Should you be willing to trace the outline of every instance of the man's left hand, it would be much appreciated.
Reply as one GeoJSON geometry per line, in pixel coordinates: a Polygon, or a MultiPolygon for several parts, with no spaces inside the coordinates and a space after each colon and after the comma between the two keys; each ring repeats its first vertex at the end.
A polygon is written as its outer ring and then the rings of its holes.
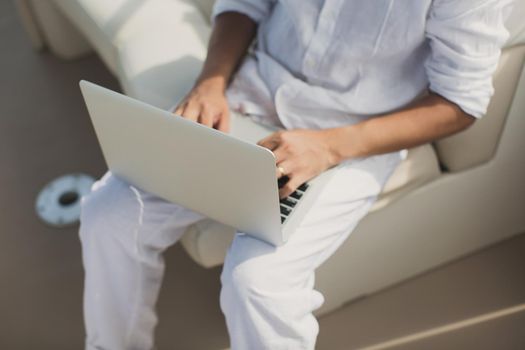
{"type": "Polygon", "coordinates": [[[258,142],[258,145],[267,148],[273,152],[276,158],[277,172],[277,177],[286,176],[290,179],[279,191],[279,197],[284,198],[292,193],[303,183],[318,175],[325,170],[339,163],[338,157],[331,149],[329,143],[330,134],[328,130],[318,130],[296,129],[294,130],[283,130],[272,134],[258,142]]]}

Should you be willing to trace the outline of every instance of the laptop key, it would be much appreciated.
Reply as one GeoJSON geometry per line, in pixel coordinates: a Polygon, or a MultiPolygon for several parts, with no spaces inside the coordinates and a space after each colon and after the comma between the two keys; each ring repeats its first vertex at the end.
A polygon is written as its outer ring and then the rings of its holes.
{"type": "Polygon", "coordinates": [[[282,200],[281,198],[280,203],[292,208],[297,204],[297,201],[293,200],[288,197],[283,199],[282,200]]]}
{"type": "Polygon", "coordinates": [[[302,197],[303,193],[298,191],[296,191],[291,194],[290,195],[291,198],[298,200],[302,197]]]}
{"type": "Polygon", "coordinates": [[[298,190],[303,191],[303,192],[307,190],[306,189],[310,186],[306,183],[301,184],[298,188],[298,190]]]}
{"type": "Polygon", "coordinates": [[[281,214],[287,216],[291,213],[291,209],[288,208],[284,206],[280,206],[280,210],[281,214]]]}
{"type": "Polygon", "coordinates": [[[287,219],[286,218],[285,216],[281,216],[281,223],[285,223],[283,222],[287,219]]]}
{"type": "Polygon", "coordinates": [[[289,180],[289,177],[285,175],[281,177],[277,180],[278,184],[278,188],[282,188],[289,180]]]}

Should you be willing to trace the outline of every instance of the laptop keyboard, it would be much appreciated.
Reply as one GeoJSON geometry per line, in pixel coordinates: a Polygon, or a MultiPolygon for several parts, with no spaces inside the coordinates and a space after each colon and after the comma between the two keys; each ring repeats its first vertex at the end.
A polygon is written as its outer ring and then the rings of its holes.
{"type": "MultiPolygon", "coordinates": [[[[309,184],[305,183],[297,188],[294,192],[287,197],[280,200],[280,207],[281,223],[284,223],[290,215],[297,204],[309,186],[309,184]]],[[[278,179],[278,187],[280,188],[284,186],[288,181],[289,179],[286,175],[278,179]]]]}

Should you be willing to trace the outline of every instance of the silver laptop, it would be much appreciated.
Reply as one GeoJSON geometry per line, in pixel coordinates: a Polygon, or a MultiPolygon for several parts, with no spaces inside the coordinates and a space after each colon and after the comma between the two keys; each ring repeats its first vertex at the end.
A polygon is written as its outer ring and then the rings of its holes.
{"type": "Polygon", "coordinates": [[[271,151],[255,144],[260,140],[277,129],[256,123],[250,118],[233,114],[231,123],[232,127],[231,133],[227,134],[191,121],[175,116],[171,113],[86,81],[81,81],[80,86],[108,167],[113,173],[141,189],[200,213],[210,218],[274,245],[281,245],[285,243],[314,202],[334,170],[330,170],[304,184],[285,200],[279,200],[275,158],[271,151]]]}

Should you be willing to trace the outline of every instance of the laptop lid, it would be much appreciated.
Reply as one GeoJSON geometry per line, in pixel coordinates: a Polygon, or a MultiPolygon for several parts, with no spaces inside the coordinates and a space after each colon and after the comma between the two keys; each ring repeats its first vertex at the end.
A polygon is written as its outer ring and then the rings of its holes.
{"type": "Polygon", "coordinates": [[[262,147],[239,140],[219,131],[176,116],[168,112],[86,81],[81,81],[80,86],[108,167],[115,174],[133,185],[167,200],[181,205],[230,226],[276,245],[282,244],[279,209],[279,201],[275,169],[275,159],[272,152],[262,147]]]}

